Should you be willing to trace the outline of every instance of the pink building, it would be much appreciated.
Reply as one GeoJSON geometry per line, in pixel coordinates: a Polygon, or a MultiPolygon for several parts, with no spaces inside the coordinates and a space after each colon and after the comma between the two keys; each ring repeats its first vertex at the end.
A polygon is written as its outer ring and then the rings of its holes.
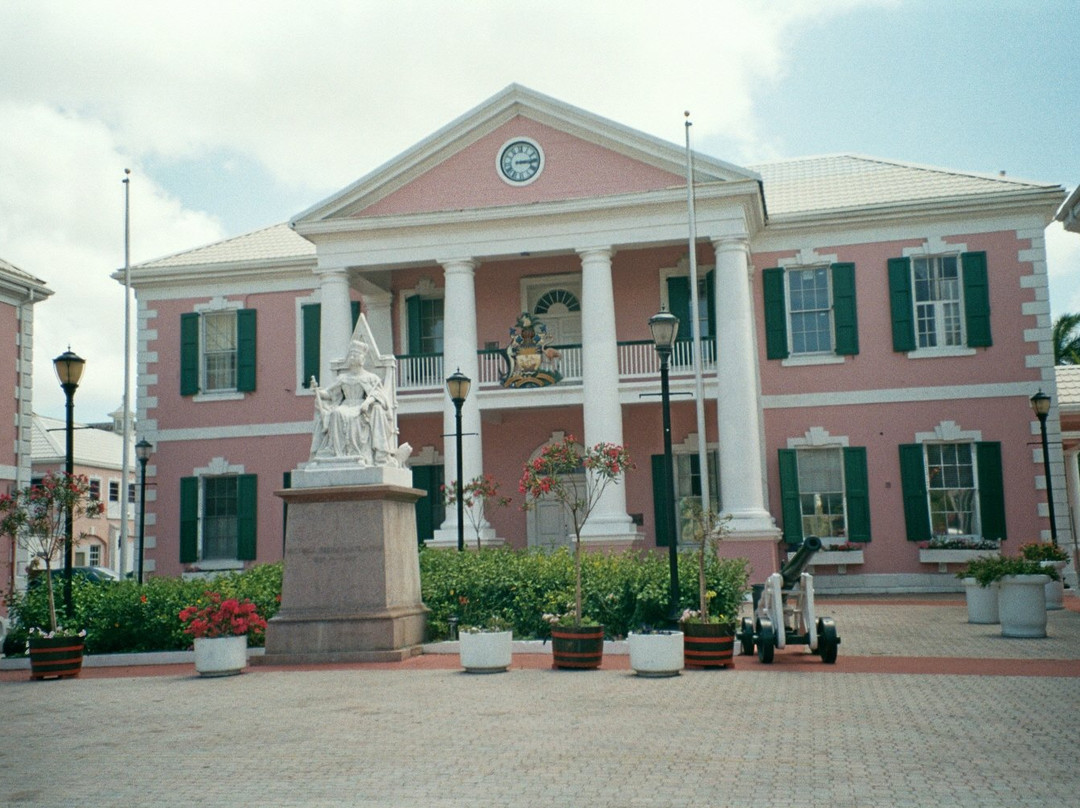
{"type": "MultiPolygon", "coordinates": [[[[314,403],[307,379],[329,379],[332,361],[345,354],[355,313],[363,311],[382,351],[396,355],[400,440],[411,444],[415,485],[430,492],[418,507],[419,538],[437,546],[456,545],[457,521],[438,504],[438,486],[455,475],[454,412],[443,382],[457,368],[474,381],[463,409],[463,478],[492,473],[515,503],[485,515],[484,542],[546,548],[567,542],[561,513],[544,505],[523,513],[516,487],[522,464],[566,433],[584,443],[625,442],[639,464],[623,485],[610,489],[585,529],[591,547],[666,545],[659,368],[647,321],[663,306],[681,318],[672,366],[674,468],[677,498],[701,495],[703,457],[712,503],[733,517],[724,553],[750,557],[758,581],[776,566],[783,544],[814,534],[843,549],[818,556],[819,587],[869,591],[947,588],[964,550],[926,549],[925,542],[1027,541],[1050,536],[1037,428],[1027,399],[1040,388],[1055,396],[1043,231],[1065,194],[1059,186],[846,155],[799,159],[746,168],[695,153],[696,278],[691,282],[685,152],[681,148],[514,84],[339,193],[280,225],[131,268],[139,312],[138,421],[154,447],[147,517],[147,568],[164,575],[234,568],[283,556],[283,504],[274,494],[308,456],[314,403]],[[694,320],[701,337],[701,383],[693,373],[694,320]]],[[[1070,530],[1062,498],[1058,533],[1070,530]]],[[[1056,406],[1049,423],[1056,440],[1060,432],[1056,406]]]]}

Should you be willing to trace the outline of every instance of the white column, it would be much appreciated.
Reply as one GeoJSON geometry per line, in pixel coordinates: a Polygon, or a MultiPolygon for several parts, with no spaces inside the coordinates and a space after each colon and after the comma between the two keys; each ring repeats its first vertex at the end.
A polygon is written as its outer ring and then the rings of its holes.
{"type": "Polygon", "coordinates": [[[1066,451],[1064,455],[1064,466],[1066,482],[1066,497],[1068,505],[1068,522],[1070,533],[1067,542],[1062,542],[1059,535],[1059,544],[1068,551],[1073,562],[1066,567],[1065,572],[1066,579],[1070,578],[1070,586],[1077,587],[1080,583],[1080,558],[1077,553],[1077,536],[1080,536],[1078,521],[1080,514],[1080,466],[1077,461],[1080,457],[1080,448],[1073,448],[1066,451]]]}
{"type": "MultiPolygon", "coordinates": [[[[442,261],[445,279],[443,357],[444,378],[459,370],[472,381],[470,392],[462,407],[462,478],[463,484],[483,473],[482,435],[479,402],[479,372],[475,288],[475,261],[468,258],[442,261]]],[[[456,409],[444,387],[443,431],[444,435],[444,475],[447,486],[457,478],[456,427],[456,409]]],[[[457,507],[447,507],[445,520],[429,544],[435,546],[457,546],[457,507]]],[[[466,546],[475,546],[476,536],[467,514],[464,535],[466,546]]],[[[488,544],[494,535],[484,520],[480,539],[488,544]]],[[[483,521],[482,504],[475,505],[477,516],[483,521]]]]}
{"type": "Polygon", "coordinates": [[[351,306],[347,271],[343,269],[316,269],[315,273],[319,280],[320,299],[320,364],[318,382],[320,386],[325,387],[332,383],[335,377],[330,363],[345,358],[352,333],[351,306]]]}
{"type": "Polygon", "coordinates": [[[716,313],[718,352],[717,371],[720,392],[717,407],[720,444],[720,476],[723,513],[731,515],[732,539],[777,539],[779,532],[765,505],[764,444],[754,324],[748,242],[745,237],[725,237],[713,241],[716,257],[715,284],[724,293],[716,295],[716,313]]]}
{"type": "Polygon", "coordinates": [[[362,290],[365,312],[365,316],[380,353],[390,355],[394,354],[394,348],[391,313],[392,294],[373,288],[362,290]]]}
{"type": "MultiPolygon", "coordinates": [[[[591,446],[601,442],[623,445],[622,416],[619,395],[619,373],[614,298],[611,268],[612,251],[608,246],[578,250],[582,263],[582,337],[584,445],[591,446]]],[[[582,531],[582,540],[623,542],[638,539],[636,529],[627,513],[625,480],[620,479],[618,484],[609,484],[582,531]]]]}

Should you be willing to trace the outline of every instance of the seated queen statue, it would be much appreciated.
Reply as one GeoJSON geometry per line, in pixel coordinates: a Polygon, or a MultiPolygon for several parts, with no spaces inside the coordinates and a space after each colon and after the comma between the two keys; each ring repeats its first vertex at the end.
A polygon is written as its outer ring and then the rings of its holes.
{"type": "Polygon", "coordinates": [[[313,378],[311,386],[315,394],[315,413],[310,461],[328,461],[354,463],[362,467],[402,467],[411,450],[407,444],[399,448],[397,444],[396,414],[392,394],[379,376],[366,367],[369,347],[363,340],[354,339],[334,382],[326,388],[319,388],[313,378]]]}

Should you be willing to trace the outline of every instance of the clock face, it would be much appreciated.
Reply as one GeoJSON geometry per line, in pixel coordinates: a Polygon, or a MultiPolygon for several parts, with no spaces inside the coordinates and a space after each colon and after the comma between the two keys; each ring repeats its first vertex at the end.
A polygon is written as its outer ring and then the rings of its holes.
{"type": "Polygon", "coordinates": [[[515,138],[503,146],[499,153],[498,160],[498,168],[500,176],[507,182],[514,185],[522,185],[527,184],[535,180],[542,170],[544,162],[543,152],[535,141],[525,138],[515,138]]]}

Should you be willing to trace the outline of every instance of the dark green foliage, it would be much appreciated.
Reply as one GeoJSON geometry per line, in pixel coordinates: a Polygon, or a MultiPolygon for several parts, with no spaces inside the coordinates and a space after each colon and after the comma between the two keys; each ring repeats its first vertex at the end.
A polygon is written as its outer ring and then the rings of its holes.
{"type": "MultiPolygon", "coordinates": [[[[424,549],[419,553],[424,604],[430,609],[429,636],[433,641],[448,636],[448,618],[456,615],[460,625],[483,625],[493,616],[511,622],[516,638],[543,638],[551,634],[543,614],[566,614],[574,609],[574,567],[571,553],[564,549],[553,553],[494,549],[463,553],[424,549]]],[[[607,636],[620,638],[632,630],[664,624],[668,613],[669,564],[666,552],[584,553],[582,575],[584,616],[604,625],[607,636]]],[[[735,615],[747,587],[748,570],[744,559],[724,560],[709,558],[706,573],[709,589],[716,592],[711,612],[735,615]]],[[[680,556],[680,610],[697,608],[697,561],[691,552],[680,556]]]]}
{"type": "MultiPolygon", "coordinates": [[[[209,589],[228,597],[246,598],[255,603],[259,614],[267,620],[278,611],[281,586],[282,564],[257,565],[245,572],[225,574],[212,579],[149,578],[142,586],[131,580],[102,584],[73,580],[74,621],[60,620],[62,624],[87,630],[86,649],[87,654],[180,650],[191,648],[192,638],[184,633],[178,616],[180,611],[209,589]]],[[[45,587],[37,587],[14,598],[9,611],[12,619],[11,640],[4,645],[14,654],[24,651],[28,627],[49,625],[45,587]]]]}

